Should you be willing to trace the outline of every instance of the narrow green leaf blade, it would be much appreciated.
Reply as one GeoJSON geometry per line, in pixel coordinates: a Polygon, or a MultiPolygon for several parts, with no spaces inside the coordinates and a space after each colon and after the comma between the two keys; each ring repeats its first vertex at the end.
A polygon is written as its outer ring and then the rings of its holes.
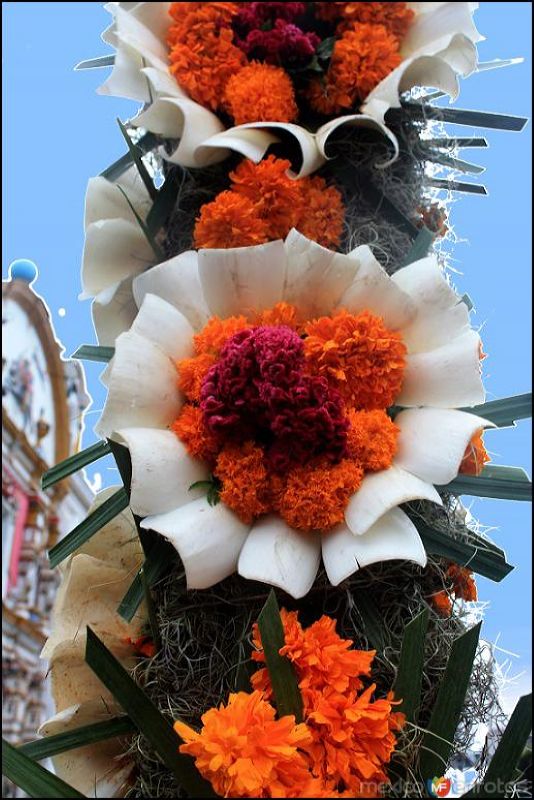
{"type": "Polygon", "coordinates": [[[465,700],[480,637],[481,622],[453,643],[444,676],[441,683],[428,727],[422,741],[420,764],[421,777],[425,781],[444,774],[452,748],[452,744],[465,700]]]}
{"type": "Polygon", "coordinates": [[[163,185],[159,190],[158,195],[151,208],[147,216],[146,223],[147,227],[153,236],[164,226],[173,210],[176,202],[179,182],[184,176],[176,169],[172,174],[167,177],[163,185]]]}
{"type": "Polygon", "coordinates": [[[279,650],[285,645],[284,632],[279,609],[274,590],[272,590],[258,618],[258,624],[267,667],[270,676],[272,688],[279,717],[294,715],[297,722],[301,722],[303,718],[303,708],[302,699],[293,665],[288,659],[280,655],[279,650]]]}
{"type": "Polygon", "coordinates": [[[436,488],[439,490],[449,492],[458,495],[464,495],[521,501],[532,501],[532,484],[526,472],[520,468],[495,465],[485,467],[481,474],[477,476],[461,474],[448,485],[436,488]]]}
{"type": "Polygon", "coordinates": [[[157,190],[142,159],[142,155],[138,148],[132,141],[128,133],[126,128],[120,119],[117,118],[117,122],[127,145],[131,157],[136,166],[142,180],[152,200],[155,201],[158,194],[157,190]]]}
{"type": "Polygon", "coordinates": [[[107,442],[97,442],[97,443],[70,457],[48,470],[42,475],[41,482],[42,489],[45,490],[88,465],[109,454],[111,451],[107,442]]]}
{"type": "Polygon", "coordinates": [[[420,143],[422,147],[430,147],[443,148],[449,150],[456,148],[486,148],[489,146],[487,138],[482,137],[445,137],[441,138],[423,139],[420,143]]]}
{"type": "Polygon", "coordinates": [[[192,797],[206,798],[215,796],[210,784],[202,778],[196,769],[192,759],[179,753],[180,739],[158,709],[88,626],[85,661],[122,707],[139,730],[148,740],[166,765],[173,773],[180,786],[192,797]]]}
{"type": "Polygon", "coordinates": [[[397,709],[405,714],[408,721],[415,723],[421,700],[422,679],[424,666],[424,648],[429,619],[429,610],[425,609],[406,626],[402,641],[399,665],[393,691],[397,700],[402,700],[402,704],[397,709]]]}
{"type": "Polygon", "coordinates": [[[354,590],[352,594],[356,609],[363,623],[364,633],[372,648],[379,651],[383,651],[388,643],[388,635],[383,623],[382,617],[373,601],[369,598],[368,594],[361,590],[354,590]]]}
{"type": "Polygon", "coordinates": [[[482,185],[455,181],[451,180],[431,179],[427,183],[434,188],[451,192],[455,191],[458,192],[486,196],[488,193],[486,187],[482,185]]]}
{"type": "MultiPolygon", "coordinates": [[[[147,553],[143,568],[148,585],[153,586],[165,573],[172,561],[172,545],[161,537],[155,539],[154,545],[147,553]]],[[[140,570],[135,577],[120,604],[117,610],[120,616],[130,623],[144,598],[144,588],[140,570]]]]}
{"type": "MultiPolygon", "coordinates": [[[[132,157],[129,151],[114,162],[100,173],[100,176],[112,182],[118,180],[123,173],[129,168],[132,163],[132,157]]],[[[150,132],[146,132],[136,143],[136,147],[140,153],[144,155],[153,150],[158,145],[159,141],[157,136],[150,132]]]]}
{"type": "Polygon", "coordinates": [[[513,570],[513,566],[507,563],[505,553],[491,543],[471,533],[471,543],[454,539],[444,532],[430,528],[419,520],[413,519],[428,554],[455,562],[463,566],[467,566],[474,572],[496,582],[500,582],[513,570]]]}
{"type": "Polygon", "coordinates": [[[84,360],[107,363],[114,357],[114,347],[108,347],[93,345],[81,345],[70,358],[84,360]]]}
{"type": "Polygon", "coordinates": [[[59,734],[43,738],[23,745],[17,748],[18,751],[34,761],[38,761],[78,748],[104,741],[121,736],[125,736],[136,732],[137,728],[126,715],[94,724],[84,726],[59,734]]]}
{"type": "Polygon", "coordinates": [[[453,170],[473,174],[481,174],[487,171],[485,167],[461,160],[447,154],[429,151],[426,157],[431,161],[442,166],[448,167],[453,170]]]}
{"type": "Polygon", "coordinates": [[[74,70],[76,71],[80,71],[89,69],[102,68],[115,65],[115,56],[111,54],[81,61],[75,65],[74,70]]]}
{"type": "Polygon", "coordinates": [[[105,525],[113,519],[129,505],[129,497],[122,487],[109,498],[76,527],[63,539],[49,551],[50,567],[54,568],[72,553],[87,541],[105,525]]]}
{"type": "Polygon", "coordinates": [[[2,738],[2,773],[30,797],[35,798],[81,798],[85,796],[80,793],[4,740],[2,738]]]}
{"type": "Polygon", "coordinates": [[[435,238],[435,234],[424,226],[419,232],[415,240],[402,265],[404,267],[421,259],[425,258],[428,254],[431,248],[435,238]]]}
{"type": "Polygon", "coordinates": [[[164,261],[164,255],[155,238],[145,222],[139,214],[130,200],[125,190],[120,186],[117,187],[126,200],[135,218],[154,254],[159,262],[164,261]]]}
{"type": "Polygon", "coordinates": [[[462,409],[463,411],[477,415],[487,419],[499,427],[505,427],[514,426],[517,421],[532,417],[532,393],[525,393],[523,394],[488,402],[475,407],[462,409]]]}
{"type": "Polygon", "coordinates": [[[454,108],[425,106],[423,111],[420,104],[414,103],[407,103],[403,105],[403,109],[416,114],[424,114],[425,118],[455,124],[492,129],[513,131],[520,132],[528,122],[528,118],[496,113],[454,108]]]}
{"type": "Polygon", "coordinates": [[[499,798],[505,796],[514,796],[505,792],[504,787],[512,783],[517,765],[522,755],[532,729],[532,694],[520,698],[497,747],[482,782],[465,796],[480,798],[499,798]]]}

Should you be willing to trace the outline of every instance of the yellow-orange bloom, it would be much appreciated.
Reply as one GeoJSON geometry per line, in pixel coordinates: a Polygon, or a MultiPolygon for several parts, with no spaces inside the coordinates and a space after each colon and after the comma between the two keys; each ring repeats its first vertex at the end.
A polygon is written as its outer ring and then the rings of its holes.
{"type": "Polygon", "coordinates": [[[180,439],[185,445],[189,453],[194,457],[205,461],[209,464],[214,464],[219,450],[220,446],[216,438],[205,426],[202,413],[199,407],[189,404],[185,404],[181,410],[180,415],[172,425],[171,429],[180,439]]]}
{"type": "Polygon", "coordinates": [[[228,704],[210,710],[201,717],[203,726],[199,734],[183,723],[176,722],[173,729],[186,742],[180,746],[180,752],[194,757],[197,768],[203,777],[210,781],[216,793],[223,797],[285,797],[314,796],[301,793],[309,787],[311,776],[302,749],[311,743],[311,735],[306,724],[296,724],[293,715],[276,720],[274,708],[264,700],[261,692],[230,694],[228,704]]]}
{"type": "Polygon", "coordinates": [[[242,445],[227,445],[219,454],[214,474],[222,483],[220,495],[221,500],[238,515],[243,522],[250,523],[259,516],[269,512],[272,508],[272,501],[270,489],[270,476],[265,462],[263,450],[252,442],[248,442],[242,445]]]}
{"type": "Polygon", "coordinates": [[[199,216],[196,220],[194,232],[194,244],[197,249],[206,248],[227,248],[251,246],[265,243],[270,240],[269,226],[266,220],[261,217],[254,202],[248,198],[233,191],[223,191],[213,201],[202,206],[199,216]]]}
{"type": "Polygon", "coordinates": [[[207,373],[216,361],[216,357],[209,353],[205,353],[193,358],[180,360],[177,364],[178,374],[178,386],[188,400],[192,402],[199,402],[202,384],[207,373]]]}
{"type": "Polygon", "coordinates": [[[302,203],[301,182],[290,178],[287,173],[291,165],[289,161],[282,159],[278,159],[271,155],[257,164],[247,159],[243,160],[230,175],[233,190],[253,202],[257,212],[267,227],[269,239],[285,238],[290,229],[296,224],[301,213],[302,203]]]}
{"type": "Polygon", "coordinates": [[[363,469],[356,461],[345,459],[336,464],[325,461],[299,466],[289,472],[285,489],[279,501],[279,514],[293,528],[304,531],[321,530],[328,530],[343,521],[345,509],[351,497],[358,490],[364,475],[363,469]]]}
{"type": "Polygon", "coordinates": [[[350,426],[348,434],[348,451],[351,458],[360,462],[365,471],[379,471],[390,467],[396,452],[399,429],[384,410],[377,409],[368,411],[357,411],[351,410],[348,415],[350,426]]]}
{"type": "Polygon", "coordinates": [[[451,563],[447,571],[447,577],[452,581],[453,589],[456,597],[469,602],[477,601],[478,597],[478,593],[474,575],[472,571],[455,563],[451,563]]]}
{"type": "Polygon", "coordinates": [[[367,311],[354,315],[342,311],[332,317],[323,317],[307,324],[304,329],[308,335],[304,343],[306,356],[311,370],[316,374],[322,375],[340,392],[347,403],[357,409],[384,409],[392,405],[402,386],[407,350],[400,334],[389,330],[380,318],[367,311]]]}
{"type": "Polygon", "coordinates": [[[294,122],[298,116],[298,109],[295,99],[293,84],[290,77],[281,67],[257,62],[253,62],[237,70],[232,69],[233,74],[228,81],[224,95],[226,108],[237,125],[252,122],[262,121],[273,122],[294,122]]]}
{"type": "Polygon", "coordinates": [[[345,208],[341,194],[338,189],[332,186],[328,186],[323,178],[317,176],[315,177],[302,179],[303,207],[296,224],[297,229],[306,237],[319,243],[324,247],[335,250],[340,244],[343,231],[345,216],[345,208]]]}
{"type": "Polygon", "coordinates": [[[336,42],[326,80],[317,78],[310,82],[306,95],[312,107],[320,113],[329,114],[352,108],[359,101],[363,101],[377,85],[393,71],[402,62],[397,38],[382,25],[359,24],[346,30],[336,42]]]}
{"type": "Polygon", "coordinates": [[[407,7],[407,3],[399,2],[345,2],[341,11],[342,20],[336,31],[343,31],[350,28],[354,29],[358,25],[365,23],[372,25],[382,25],[400,41],[404,38],[415,16],[414,11],[407,7]]]}
{"type": "Polygon", "coordinates": [[[248,327],[249,324],[245,316],[239,315],[222,319],[216,316],[210,318],[202,330],[194,336],[194,344],[196,355],[208,354],[218,356],[226,341],[240,331],[248,327]]]}

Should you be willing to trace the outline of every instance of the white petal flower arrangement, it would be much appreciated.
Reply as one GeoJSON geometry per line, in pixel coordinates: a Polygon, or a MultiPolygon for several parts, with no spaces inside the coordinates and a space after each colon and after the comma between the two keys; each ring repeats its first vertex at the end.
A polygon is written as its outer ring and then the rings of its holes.
{"type": "MultiPolygon", "coordinates": [[[[168,40],[173,24],[170,12],[174,7],[175,22],[188,13],[191,3],[108,3],[107,8],[113,16],[113,22],[103,35],[103,40],[116,49],[112,74],[100,88],[100,93],[130,98],[144,103],[144,109],[131,123],[170,140],[180,140],[169,153],[164,147],[161,154],[173,163],[189,167],[203,167],[223,159],[233,150],[257,162],[277,138],[277,130],[291,136],[301,151],[302,161],[299,174],[303,176],[312,173],[326,161],[329,136],[344,124],[377,128],[390,140],[396,155],[399,143],[385,120],[388,109],[399,107],[401,95],[415,87],[431,86],[455,99],[459,90],[459,78],[468,76],[477,69],[476,43],[482,39],[472,19],[479,3],[457,2],[432,2],[397,4],[405,6],[413,16],[399,46],[399,64],[376,82],[373,88],[359,99],[358,113],[330,114],[327,121],[315,128],[271,117],[261,120],[250,98],[253,121],[233,126],[204,104],[196,101],[169,71],[171,64],[168,40]]],[[[197,63],[192,59],[189,71],[194,73],[197,63]]],[[[334,4],[330,6],[353,6],[365,4],[334,4]]],[[[236,16],[239,4],[232,4],[236,7],[230,16],[236,16]]],[[[196,5],[213,6],[218,4],[203,3],[196,5]]],[[[201,38],[194,46],[201,47],[201,38]]]]}
{"type": "MultiPolygon", "coordinates": [[[[417,237],[415,208],[404,219],[415,242],[404,262],[382,267],[378,233],[351,247],[358,218],[350,218],[328,147],[331,135],[343,125],[379,130],[393,146],[393,158],[380,167],[399,166],[401,127],[389,123],[404,94],[417,87],[433,87],[455,99],[461,79],[477,69],[476,3],[118,3],[107,4],[114,21],[103,37],[116,53],[85,65],[114,67],[100,91],[144,103],[131,125],[154,134],[166,182],[157,191],[133,144],[128,155],[134,163],[119,175],[92,178],[87,188],[81,298],[90,298],[98,345],[80,350],[107,364],[100,378],[108,395],[95,431],[103,441],[49,471],[46,486],[112,452],[125,486],[101,491],[87,519],[51,550],[51,563],[62,568],[51,633],[42,654],[49,662],[56,715],[41,727],[48,754],[53,753],[56,778],[10,747],[7,775],[31,792],[36,778],[45,796],[141,796],[135,768],[156,770],[157,797],[168,777],[188,796],[249,797],[252,785],[265,796],[361,796],[371,774],[374,796],[380,796],[406,715],[410,724],[430,719],[431,730],[403,742],[402,758],[424,786],[450,759],[457,726],[474,724],[459,707],[469,691],[480,629],[468,629],[454,603],[477,599],[473,570],[499,581],[512,569],[500,549],[467,527],[449,498],[465,489],[486,496],[528,500],[532,486],[520,469],[490,467],[481,433],[531,415],[531,398],[519,397],[486,403],[481,364],[485,356],[466,301],[452,287],[442,261],[430,246],[427,228],[417,237]],[[159,673],[180,692],[180,714],[189,707],[173,672],[191,642],[199,665],[206,650],[225,665],[215,693],[234,691],[243,663],[243,644],[255,619],[253,660],[266,664],[252,679],[253,693],[240,692],[206,714],[199,699],[211,674],[195,685],[192,720],[201,730],[168,720],[177,707],[171,696],[158,697],[159,673]],[[223,603],[239,641],[203,640],[181,614],[182,600],[223,603]],[[170,234],[182,197],[171,180],[194,173],[201,196],[176,247],[170,234]],[[337,621],[324,614],[327,593],[338,611],[345,600],[350,637],[379,651],[357,651],[335,631],[337,621]],[[415,588],[411,600],[393,594],[396,630],[386,629],[391,582],[385,598],[381,570],[415,588]],[[438,714],[420,687],[440,681],[438,700],[454,695],[454,713],[438,714]],[[125,736],[138,730],[156,756],[136,758],[125,736]],[[165,628],[158,579],[175,601],[165,628]],[[204,168],[218,163],[223,183],[210,183],[204,168]],[[359,580],[378,605],[368,616],[359,580]],[[278,612],[274,589],[281,590],[291,612],[278,612]],[[317,619],[307,630],[298,619],[299,610],[317,619]],[[223,162],[245,156],[232,173],[223,162]],[[351,626],[360,603],[362,628],[351,626]],[[141,656],[149,662],[148,672],[136,669],[141,656]],[[430,667],[425,637],[433,636],[430,667]],[[298,167],[284,156],[299,151],[298,167]],[[270,746],[283,728],[282,746],[270,746]]],[[[524,706],[504,739],[524,741],[524,706]]],[[[400,222],[396,207],[383,217],[392,228],[400,222]]],[[[447,229],[442,218],[434,234],[447,229]]]]}
{"type": "Polygon", "coordinates": [[[424,499],[440,504],[441,499],[433,484],[444,486],[456,477],[472,436],[493,423],[460,409],[484,402],[480,363],[481,341],[470,325],[468,309],[448,284],[434,256],[417,261],[390,278],[365,245],[346,255],[329,251],[293,230],[285,240],[256,247],[186,252],[134,278],[132,289],[139,311],[129,331],[117,337],[114,356],[107,371],[108,396],[97,433],[127,443],[132,459],[131,505],[133,512],[145,518],[142,526],[165,535],[177,549],[184,564],[189,588],[207,588],[237,570],[244,577],[275,585],[297,598],[304,596],[314,582],[321,556],[331,582],[336,585],[360,568],[381,560],[404,559],[426,565],[426,554],[414,524],[398,506],[410,500],[424,499]],[[212,506],[191,485],[209,479],[208,467],[190,455],[170,427],[179,415],[185,398],[179,393],[176,363],[193,356],[193,337],[213,315],[223,319],[270,309],[281,301],[295,305],[305,320],[334,314],[342,308],[353,316],[367,310],[382,318],[388,329],[399,332],[408,350],[402,388],[393,402],[402,409],[394,419],[399,429],[397,453],[389,468],[367,475],[347,504],[344,523],[329,533],[295,531],[274,514],[248,525],[222,503],[212,506]]]}

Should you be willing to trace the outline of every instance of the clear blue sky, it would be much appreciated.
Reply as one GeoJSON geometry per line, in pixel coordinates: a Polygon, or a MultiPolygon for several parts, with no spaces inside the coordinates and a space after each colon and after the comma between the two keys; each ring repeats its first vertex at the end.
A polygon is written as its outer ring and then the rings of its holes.
{"type": "MultiPolygon", "coordinates": [[[[31,258],[39,267],[40,275],[35,288],[49,303],[56,329],[69,354],[80,344],[94,341],[88,304],[78,303],[84,193],[87,180],[123,154],[124,145],[114,118],[134,115],[134,104],[94,94],[106,71],[72,72],[76,61],[108,52],[99,38],[110,17],[97,2],[56,3],[8,2],[2,4],[4,47],[4,244],[1,273],[6,276],[9,263],[16,258],[31,258]],[[67,311],[63,318],[58,313],[62,307],[67,311]]],[[[487,198],[464,196],[454,207],[452,219],[458,236],[465,241],[455,247],[458,290],[469,293],[476,303],[475,323],[484,325],[486,387],[490,399],[531,390],[531,332],[531,124],[522,134],[489,131],[490,150],[464,150],[464,157],[488,168],[483,178],[490,192],[487,198]]],[[[495,527],[494,537],[518,568],[500,585],[479,579],[480,598],[491,602],[483,633],[492,641],[500,634],[500,646],[519,655],[513,670],[531,672],[530,594],[531,526],[529,505],[478,499],[472,509],[484,524],[495,527]]],[[[477,75],[464,82],[458,106],[531,116],[531,4],[527,2],[483,2],[476,18],[479,29],[488,39],[480,45],[481,60],[525,56],[525,64],[477,75]]],[[[486,440],[496,463],[520,465],[530,471],[530,423],[523,422],[515,429],[489,433],[486,440]]],[[[89,366],[86,372],[95,410],[102,406],[103,393],[97,379],[99,369],[89,366]]],[[[85,445],[93,441],[91,430],[96,414],[88,417],[85,445]]],[[[527,677],[521,681],[521,690],[527,688],[527,677]]],[[[114,476],[105,471],[105,482],[114,476]]]]}

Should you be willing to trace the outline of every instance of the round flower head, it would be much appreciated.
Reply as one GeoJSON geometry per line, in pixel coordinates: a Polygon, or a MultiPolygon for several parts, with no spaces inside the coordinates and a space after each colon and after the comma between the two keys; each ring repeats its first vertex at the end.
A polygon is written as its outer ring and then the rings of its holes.
{"type": "Polygon", "coordinates": [[[433,255],[388,276],[365,245],[346,255],[329,251],[293,230],[286,239],[257,246],[187,252],[140,275],[133,281],[133,294],[140,309],[130,329],[116,339],[114,357],[107,370],[108,399],[97,429],[101,436],[117,438],[128,446],[132,461],[131,505],[145,528],[164,534],[178,550],[191,588],[207,588],[237,570],[244,577],[278,586],[297,598],[309,592],[322,559],[329,579],[335,586],[361,567],[394,558],[426,564],[426,554],[415,525],[399,506],[415,498],[442,503],[437,487],[445,486],[457,476],[473,437],[491,423],[461,409],[484,402],[480,362],[480,336],[470,328],[469,311],[448,284],[433,255]],[[210,500],[218,493],[219,503],[207,503],[205,483],[210,483],[210,500]]]}
{"type": "Polygon", "coordinates": [[[225,158],[231,149],[259,162],[280,133],[293,138],[302,155],[301,176],[310,174],[325,162],[327,141],[339,125],[374,125],[398,148],[395,137],[385,124],[385,116],[390,107],[399,107],[401,95],[415,87],[431,85],[455,98],[458,93],[458,79],[473,73],[477,64],[476,44],[481,38],[472,21],[475,3],[449,3],[229,3],[225,2],[181,3],[144,2],[133,4],[108,4],[114,20],[103,39],[116,49],[113,71],[99,92],[128,97],[146,106],[131,123],[175,142],[174,148],[161,147],[162,157],[187,167],[203,167],[225,158]],[[321,49],[329,38],[335,38],[332,60],[324,81],[310,77],[320,66],[321,49]],[[318,129],[296,124],[300,106],[307,115],[309,106],[330,118],[318,129]]]}

